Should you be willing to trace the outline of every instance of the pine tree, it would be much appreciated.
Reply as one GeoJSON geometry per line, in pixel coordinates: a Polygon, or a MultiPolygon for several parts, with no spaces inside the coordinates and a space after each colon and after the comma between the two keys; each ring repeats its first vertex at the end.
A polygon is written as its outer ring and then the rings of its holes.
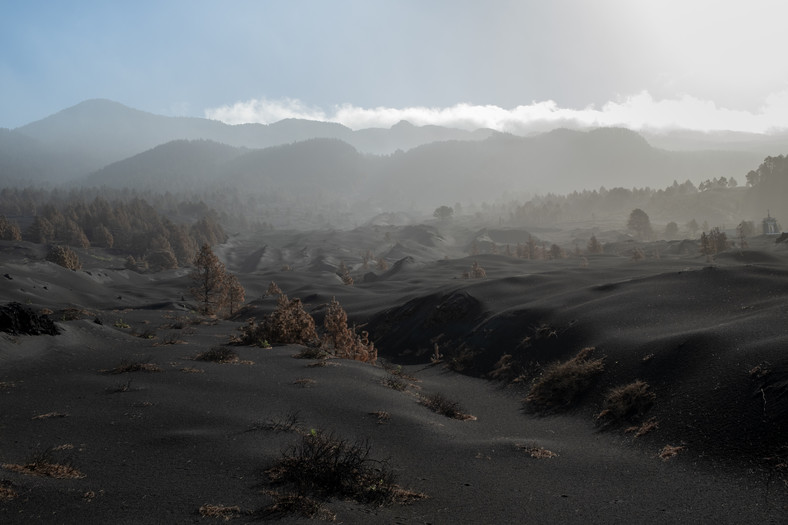
{"type": "Polygon", "coordinates": [[[214,314],[223,307],[226,301],[227,291],[225,286],[226,278],[225,266],[213,252],[209,244],[204,243],[194,258],[194,269],[190,275],[192,282],[190,291],[200,304],[200,312],[207,315],[214,314]]]}
{"type": "Polygon", "coordinates": [[[237,277],[233,274],[227,272],[224,285],[226,290],[226,301],[230,316],[234,315],[244,302],[245,298],[245,291],[237,277]]]}

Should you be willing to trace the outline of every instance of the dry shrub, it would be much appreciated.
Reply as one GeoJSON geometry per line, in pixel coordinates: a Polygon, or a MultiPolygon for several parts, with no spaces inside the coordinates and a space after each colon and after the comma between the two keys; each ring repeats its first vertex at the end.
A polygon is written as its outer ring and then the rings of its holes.
{"type": "Polygon", "coordinates": [[[293,381],[293,384],[296,385],[300,386],[304,388],[308,388],[315,384],[316,384],[316,380],[309,378],[300,378],[293,381]]]}
{"type": "Polygon", "coordinates": [[[324,506],[318,501],[312,498],[296,493],[280,493],[273,491],[266,491],[266,493],[274,498],[274,503],[265,508],[259,513],[261,517],[272,519],[281,519],[289,515],[297,515],[309,519],[315,519],[332,522],[336,520],[336,514],[324,506]]]}
{"type": "Polygon", "coordinates": [[[9,501],[14,499],[18,497],[18,494],[9,481],[5,480],[0,480],[0,501],[9,501]]]}
{"type": "Polygon", "coordinates": [[[381,383],[385,386],[394,390],[400,391],[404,391],[408,388],[409,384],[405,381],[395,376],[388,376],[381,379],[381,383]]]}
{"type": "Polygon", "coordinates": [[[520,375],[520,367],[511,354],[503,354],[499,360],[496,363],[491,371],[485,375],[490,379],[495,380],[512,381],[520,375]]]}
{"type": "Polygon", "coordinates": [[[284,415],[273,418],[263,425],[257,425],[275,432],[301,432],[300,418],[299,411],[289,412],[284,415]]]}
{"type": "Polygon", "coordinates": [[[81,263],[76,253],[68,247],[58,245],[50,248],[46,256],[46,260],[71,270],[77,270],[81,268],[81,263]]]}
{"type": "Polygon", "coordinates": [[[656,397],[654,393],[649,391],[649,385],[641,380],[637,380],[629,384],[611,389],[608,393],[603,403],[603,409],[597,417],[598,422],[606,424],[610,424],[642,416],[651,408],[656,397]]]}
{"type": "Polygon", "coordinates": [[[558,456],[557,454],[549,450],[544,448],[537,445],[516,445],[516,448],[520,449],[526,452],[531,458],[538,459],[550,459],[558,456]]]}
{"type": "Polygon", "coordinates": [[[199,508],[199,513],[201,517],[222,518],[226,521],[241,516],[242,512],[239,506],[229,506],[205,504],[199,508]]]}
{"type": "Polygon", "coordinates": [[[625,433],[635,432],[634,438],[638,438],[650,432],[659,428],[659,424],[656,418],[652,417],[638,426],[632,426],[625,429],[625,433]]]}
{"type": "Polygon", "coordinates": [[[230,343],[235,344],[268,347],[269,343],[282,344],[300,344],[313,347],[319,340],[315,327],[314,319],[304,309],[301,300],[297,298],[290,300],[273,281],[269,287],[266,295],[277,295],[277,308],[259,324],[252,317],[241,329],[241,335],[237,337],[232,337],[230,343]]]}
{"type": "Polygon", "coordinates": [[[324,337],[322,346],[332,353],[335,357],[373,363],[377,360],[377,351],[374,347],[374,343],[370,342],[366,331],[362,331],[359,335],[356,331],[356,327],[348,327],[347,314],[336,299],[332,299],[328,306],[324,321],[324,337]]]}
{"type": "Polygon", "coordinates": [[[80,479],[86,476],[67,462],[59,463],[53,459],[51,448],[41,453],[35,454],[26,464],[2,464],[2,468],[11,471],[30,475],[60,479],[80,479]]]}
{"type": "Polygon", "coordinates": [[[38,420],[56,418],[64,418],[68,416],[69,415],[65,413],[55,412],[48,412],[50,413],[46,413],[38,415],[33,417],[32,420],[38,420]]]}
{"type": "Polygon", "coordinates": [[[223,347],[214,347],[209,350],[197,354],[194,358],[195,361],[203,361],[219,363],[235,363],[239,361],[238,355],[234,350],[223,347]]]}
{"type": "Polygon", "coordinates": [[[133,361],[123,360],[119,365],[112,369],[100,371],[103,373],[115,375],[130,372],[159,372],[163,370],[156,364],[149,362],[149,358],[138,361],[133,361]]]}
{"type": "Polygon", "coordinates": [[[314,320],[304,309],[300,299],[296,298],[291,300],[273,283],[269,287],[269,294],[277,294],[277,307],[274,312],[268,315],[260,327],[262,339],[273,343],[310,345],[318,341],[314,320]]]}
{"type": "Polygon", "coordinates": [[[659,456],[664,462],[678,455],[679,452],[686,448],[683,446],[679,446],[665,445],[661,450],[659,456]]]}
{"type": "Polygon", "coordinates": [[[377,412],[372,412],[369,414],[375,416],[377,420],[377,424],[385,424],[389,422],[391,418],[390,414],[388,412],[384,411],[375,411],[377,412]]]}
{"type": "Polygon", "coordinates": [[[458,403],[447,398],[439,393],[435,393],[427,396],[420,396],[419,403],[433,411],[446,417],[459,420],[476,420],[476,417],[465,413],[463,408],[458,403]]]}
{"type": "Polygon", "coordinates": [[[303,436],[300,442],[287,449],[280,460],[266,471],[272,485],[283,485],[291,488],[294,496],[302,498],[336,498],[348,499],[367,504],[382,505],[407,502],[424,496],[404,489],[395,484],[395,475],[386,462],[374,460],[369,457],[370,445],[366,442],[349,442],[330,433],[315,429],[303,436]]]}
{"type": "Polygon", "coordinates": [[[595,376],[604,370],[603,358],[595,359],[589,359],[589,355],[594,350],[593,346],[582,349],[576,356],[567,361],[555,363],[546,368],[542,374],[533,384],[525,400],[528,405],[538,411],[545,412],[569,406],[591,385],[595,376]]]}

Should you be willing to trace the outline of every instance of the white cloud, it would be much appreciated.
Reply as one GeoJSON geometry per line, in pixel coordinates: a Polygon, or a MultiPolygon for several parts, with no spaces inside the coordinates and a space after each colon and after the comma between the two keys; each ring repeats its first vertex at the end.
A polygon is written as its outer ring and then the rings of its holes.
{"type": "Polygon", "coordinates": [[[459,104],[445,108],[427,107],[392,108],[386,107],[364,108],[346,104],[333,107],[329,112],[294,99],[269,100],[255,99],[205,110],[205,117],[230,124],[253,123],[269,124],[287,118],[296,118],[340,123],[353,129],[376,127],[389,127],[404,119],[415,125],[436,125],[468,129],[488,128],[516,133],[561,126],[593,127],[598,126],[622,126],[634,129],[665,130],[678,128],[703,131],[724,130],[763,133],[788,128],[788,91],[770,94],[756,112],[721,107],[712,101],[699,99],[688,95],[670,99],[655,100],[647,91],[639,93],[608,102],[598,109],[592,106],[581,109],[561,108],[552,100],[537,102],[508,109],[492,105],[459,104]]]}
{"type": "Polygon", "coordinates": [[[290,118],[324,121],[330,120],[320,108],[309,107],[299,100],[286,98],[273,101],[265,99],[253,99],[243,102],[237,102],[231,106],[226,105],[216,108],[205,109],[206,118],[221,121],[231,125],[249,123],[258,123],[267,124],[290,118]]]}

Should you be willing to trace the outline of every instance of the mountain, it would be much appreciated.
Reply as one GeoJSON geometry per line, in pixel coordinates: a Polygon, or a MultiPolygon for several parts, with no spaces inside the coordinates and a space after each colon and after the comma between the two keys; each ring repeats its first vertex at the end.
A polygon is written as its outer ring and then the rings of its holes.
{"type": "Polygon", "coordinates": [[[283,201],[296,201],[306,205],[328,199],[343,199],[357,196],[372,161],[359,153],[350,145],[336,139],[311,139],[306,141],[254,150],[239,148],[205,140],[189,141],[172,141],[105,167],[93,173],[84,180],[85,185],[118,188],[131,187],[159,192],[212,191],[230,191],[270,202],[283,201]]]}
{"type": "Polygon", "coordinates": [[[418,127],[404,122],[389,129],[373,129],[354,131],[340,124],[296,119],[286,119],[269,125],[257,124],[228,125],[221,122],[201,118],[161,116],[130,108],[110,100],[97,99],[86,101],[12,131],[33,139],[52,156],[65,155],[72,159],[65,175],[52,167],[45,171],[46,178],[61,181],[71,178],[76,174],[86,174],[173,140],[208,140],[233,146],[258,149],[316,138],[340,139],[366,154],[389,154],[399,149],[406,150],[432,141],[449,140],[482,140],[492,132],[483,130],[472,132],[435,126],[418,127]]]}
{"type": "Polygon", "coordinates": [[[216,179],[230,161],[244,154],[246,150],[211,141],[201,140],[192,141],[176,140],[155,147],[149,150],[112,164],[93,173],[84,180],[84,184],[90,186],[105,186],[117,188],[129,187],[130,181],[135,187],[146,188],[153,188],[159,191],[182,191],[189,188],[204,187],[216,179]]]}
{"type": "Polygon", "coordinates": [[[257,195],[268,202],[288,202],[306,205],[342,202],[349,206],[362,202],[372,210],[430,210],[443,203],[495,201],[506,195],[519,196],[538,193],[569,193],[576,190],[621,187],[667,188],[673,181],[698,180],[723,176],[738,178],[743,185],[745,174],[761,161],[755,155],[744,152],[672,152],[654,148],[639,134],[625,129],[603,128],[586,132],[561,129],[531,137],[497,134],[480,141],[453,141],[435,142],[386,156],[363,155],[351,145],[338,139],[314,139],[261,149],[236,148],[209,141],[173,141],[109,166],[92,174],[86,181],[89,185],[127,186],[158,191],[209,190],[232,188],[248,196],[257,195]]]}

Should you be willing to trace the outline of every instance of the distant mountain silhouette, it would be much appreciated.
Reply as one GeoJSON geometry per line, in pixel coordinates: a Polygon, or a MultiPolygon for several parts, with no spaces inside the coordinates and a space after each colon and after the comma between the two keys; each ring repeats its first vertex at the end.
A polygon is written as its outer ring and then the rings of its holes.
{"type": "Polygon", "coordinates": [[[155,147],[149,150],[112,164],[93,173],[84,182],[90,186],[105,186],[117,188],[130,187],[130,181],[133,186],[155,189],[159,191],[177,191],[197,187],[204,187],[219,176],[230,161],[244,154],[247,150],[205,140],[190,141],[184,140],[176,140],[155,147]]]}
{"type": "MultiPolygon", "coordinates": [[[[442,203],[493,201],[549,192],[562,193],[604,187],[666,187],[674,181],[699,180],[718,177],[737,178],[742,185],[747,172],[762,161],[762,152],[740,148],[729,151],[693,150],[670,151],[653,147],[642,135],[623,128],[603,128],[586,131],[561,129],[526,137],[485,130],[472,132],[435,126],[416,126],[403,121],[388,129],[374,128],[354,131],[340,124],[288,119],[269,125],[251,124],[232,126],[208,119],[157,116],[107,100],[90,100],[15,130],[0,130],[0,184],[70,183],[169,191],[197,191],[230,189],[265,199],[266,204],[281,202],[345,206],[364,205],[371,215],[389,210],[429,210],[442,203]]],[[[741,143],[745,136],[719,135],[703,144],[714,144],[720,137],[741,143]]],[[[690,137],[696,144],[704,138],[693,133],[690,137]]]]}
{"type": "Polygon", "coordinates": [[[741,177],[756,163],[751,154],[722,152],[714,153],[670,152],[651,147],[643,137],[629,130],[612,128],[582,132],[563,129],[532,137],[497,134],[483,141],[447,141],[428,144],[388,156],[365,155],[339,139],[315,139],[262,149],[236,148],[209,141],[173,141],[106,167],[92,174],[87,180],[89,185],[130,186],[158,191],[207,190],[219,188],[235,188],[249,194],[262,193],[272,200],[283,199],[289,202],[325,202],[336,199],[346,202],[362,200],[369,206],[383,210],[428,209],[442,203],[500,199],[504,194],[563,193],[601,187],[666,187],[673,181],[696,180],[704,176],[741,177]]]}
{"type": "Polygon", "coordinates": [[[268,125],[257,124],[229,125],[216,121],[201,118],[161,116],[130,108],[116,102],[102,99],[86,101],[12,131],[36,140],[42,149],[54,155],[68,155],[72,160],[65,174],[45,169],[47,178],[62,180],[77,174],[86,174],[173,140],[208,140],[234,146],[258,149],[316,138],[329,138],[342,140],[364,153],[385,154],[438,140],[460,139],[467,140],[481,140],[490,134],[490,130],[473,132],[435,126],[419,127],[402,123],[390,129],[373,129],[354,131],[340,124],[296,119],[287,119],[268,125]]]}

